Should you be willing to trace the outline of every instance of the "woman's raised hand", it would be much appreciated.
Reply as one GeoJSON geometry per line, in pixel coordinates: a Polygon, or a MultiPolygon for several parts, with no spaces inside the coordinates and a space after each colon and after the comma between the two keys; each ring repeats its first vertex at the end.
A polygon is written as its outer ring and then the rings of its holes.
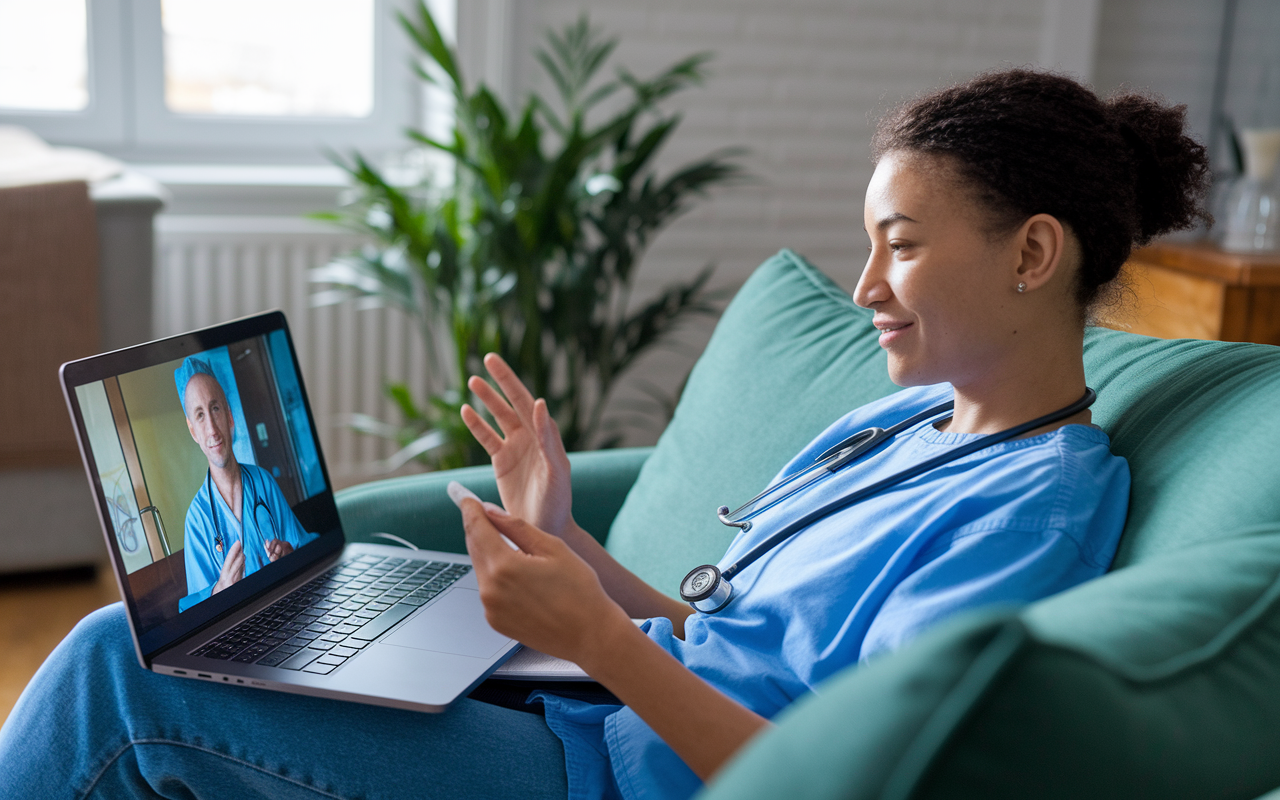
{"type": "Polygon", "coordinates": [[[506,510],[542,530],[560,536],[571,518],[571,487],[569,462],[557,427],[542,399],[536,400],[511,369],[498,355],[491,353],[484,358],[484,364],[500,389],[501,393],[481,377],[472,375],[467,386],[493,415],[501,431],[501,436],[469,405],[463,405],[461,411],[463,421],[491,457],[500,494],[506,510]]]}

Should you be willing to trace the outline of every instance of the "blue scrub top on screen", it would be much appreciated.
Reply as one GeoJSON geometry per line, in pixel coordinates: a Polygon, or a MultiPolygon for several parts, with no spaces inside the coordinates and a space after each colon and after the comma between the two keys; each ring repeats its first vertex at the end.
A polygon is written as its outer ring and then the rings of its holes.
{"type": "Polygon", "coordinates": [[[242,463],[242,523],[238,521],[216,489],[210,494],[211,481],[205,481],[191,502],[186,516],[184,550],[188,595],[179,601],[179,610],[183,611],[210,596],[232,544],[243,539],[245,558],[244,576],[248,576],[269,562],[264,547],[266,541],[275,538],[284,540],[296,549],[318,538],[318,534],[308,533],[303,529],[270,473],[254,465],[242,463]],[[212,513],[218,513],[218,527],[223,537],[223,549],[219,553],[215,547],[215,528],[212,513]],[[257,507],[259,500],[266,508],[257,507]]]}
{"type": "MultiPolygon", "coordinates": [[[[669,620],[658,618],[644,624],[648,636],[710,684],[768,719],[843,668],[898,648],[931,626],[959,612],[993,604],[1022,604],[1040,599],[1105,573],[1114,554],[1126,518],[1130,478],[1126,461],[1110,453],[1108,435],[1093,426],[1067,425],[1043,435],[1001,443],[957,460],[818,521],[743,570],[733,581],[734,601],[717,615],[695,614],[685,622],[686,639],[675,638],[669,620]]],[[[702,785],[681,759],[628,707],[592,705],[543,694],[547,723],[564,742],[572,797],[684,798],[702,785]]],[[[750,531],[738,534],[719,563],[721,570],[787,522],[842,495],[973,440],[977,435],[938,432],[929,420],[899,435],[891,445],[816,483],[756,517],[750,531]]],[[[805,448],[778,476],[797,471],[844,437],[872,425],[886,428],[953,395],[949,384],[905,390],[847,414],[805,448]]],[[[741,502],[734,498],[708,498],[708,515],[718,503],[741,502]]]]}

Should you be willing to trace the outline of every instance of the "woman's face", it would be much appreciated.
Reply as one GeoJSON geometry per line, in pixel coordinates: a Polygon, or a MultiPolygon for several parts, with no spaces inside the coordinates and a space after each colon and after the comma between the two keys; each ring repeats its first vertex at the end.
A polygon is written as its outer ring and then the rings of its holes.
{"type": "Polygon", "coordinates": [[[865,195],[864,224],[871,240],[870,255],[853,296],[856,303],[874,311],[874,325],[881,330],[879,344],[888,351],[890,378],[901,387],[949,382],[958,387],[993,376],[1008,348],[1014,344],[1017,325],[1008,316],[1009,306],[1016,296],[1016,271],[1022,256],[1013,236],[992,236],[970,193],[958,181],[949,162],[938,157],[892,151],[880,159],[865,195]]]}

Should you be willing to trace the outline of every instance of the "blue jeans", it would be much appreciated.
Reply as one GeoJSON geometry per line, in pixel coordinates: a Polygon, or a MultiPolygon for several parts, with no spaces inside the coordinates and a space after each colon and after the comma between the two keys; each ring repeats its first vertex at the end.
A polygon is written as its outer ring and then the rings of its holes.
{"type": "Polygon", "coordinates": [[[539,716],[463,698],[443,714],[420,713],[158,675],[139,666],[122,607],[118,603],[87,616],[53,652],[28,685],[0,733],[0,797],[330,798],[477,797],[565,798],[567,791],[563,746],[539,716]]]}

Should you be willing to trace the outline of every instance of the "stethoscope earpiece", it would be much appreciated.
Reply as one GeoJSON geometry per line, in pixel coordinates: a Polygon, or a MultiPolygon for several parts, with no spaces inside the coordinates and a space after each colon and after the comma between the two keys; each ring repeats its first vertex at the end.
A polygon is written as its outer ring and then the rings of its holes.
{"type": "Polygon", "coordinates": [[[721,523],[726,526],[739,528],[744,533],[750,530],[752,526],[751,521],[733,521],[730,517],[730,511],[729,507],[723,505],[718,508],[717,513],[718,518],[721,523]]]}

